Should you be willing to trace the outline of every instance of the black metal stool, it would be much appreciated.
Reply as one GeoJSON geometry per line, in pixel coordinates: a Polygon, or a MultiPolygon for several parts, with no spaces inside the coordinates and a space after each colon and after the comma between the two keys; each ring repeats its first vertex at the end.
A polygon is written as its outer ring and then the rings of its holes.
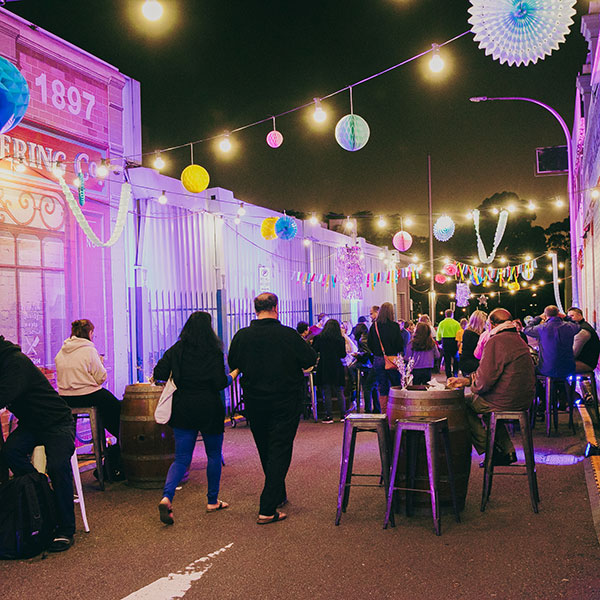
{"type": "MultiPolygon", "coordinates": [[[[489,414],[489,425],[487,429],[486,451],[484,462],[484,472],[481,511],[484,511],[491,492],[494,471],[493,458],[493,452],[496,434],[496,425],[498,421],[515,421],[519,422],[526,464],[526,472],[528,479],[531,502],[534,514],[538,512],[539,495],[534,455],[533,441],[529,421],[528,411],[496,411],[489,414]]],[[[512,468],[524,466],[515,464],[509,466],[512,468]]],[[[497,474],[511,474],[505,472],[497,474]]]]}
{"type": "Polygon", "coordinates": [[[387,507],[383,528],[387,528],[389,521],[394,526],[393,516],[394,492],[398,490],[403,490],[407,491],[406,509],[407,517],[412,513],[412,493],[417,492],[430,493],[435,533],[441,536],[441,520],[438,496],[438,463],[437,441],[441,436],[446,457],[449,482],[456,521],[461,522],[457,504],[453,471],[447,418],[414,417],[406,420],[396,420],[396,431],[387,501],[387,507]],[[424,434],[427,457],[429,484],[429,489],[415,489],[415,482],[417,459],[417,443],[416,435],[419,431],[424,434]],[[407,487],[397,487],[395,483],[400,455],[403,432],[407,432],[406,448],[407,456],[407,487]]]}
{"type": "Polygon", "coordinates": [[[346,416],[344,427],[344,433],[341,460],[339,489],[338,494],[338,501],[335,525],[339,525],[342,513],[346,511],[349,499],[350,487],[354,486],[367,487],[383,487],[385,492],[389,486],[390,460],[390,434],[387,416],[383,414],[365,414],[351,413],[346,416]],[[377,434],[381,464],[381,472],[376,474],[353,473],[353,464],[357,432],[373,432],[377,434]],[[352,483],[352,477],[379,477],[379,484],[362,484],[352,483]]]}
{"type": "MultiPolygon", "coordinates": [[[[71,412],[75,419],[75,428],[78,415],[87,415],[89,418],[92,437],[92,441],[96,465],[97,474],[100,490],[104,491],[104,471],[102,462],[102,458],[106,455],[106,438],[103,423],[98,411],[98,408],[94,406],[87,407],[71,408],[71,412]]],[[[110,467],[107,469],[108,477],[108,481],[112,480],[110,467]]]]}
{"type": "MultiPolygon", "coordinates": [[[[581,382],[588,381],[590,382],[591,392],[593,399],[593,404],[597,422],[600,423],[600,413],[598,401],[597,385],[594,371],[590,371],[588,372],[580,373],[576,375],[576,378],[580,378],[581,382]]],[[[582,392],[582,398],[586,399],[585,398],[585,394],[582,392]]],[[[583,385],[581,390],[583,391],[583,385]]]]}
{"type": "MultiPolygon", "coordinates": [[[[551,431],[551,418],[553,422],[555,432],[558,432],[558,401],[556,395],[557,385],[563,385],[567,398],[569,414],[569,426],[574,433],[575,431],[573,418],[574,402],[575,378],[570,383],[569,378],[557,378],[538,375],[537,380],[543,384],[545,391],[545,410],[546,434],[549,438],[551,431]]],[[[536,393],[536,406],[532,407],[531,412],[531,427],[535,427],[535,420],[536,410],[539,400],[536,393]]]]}

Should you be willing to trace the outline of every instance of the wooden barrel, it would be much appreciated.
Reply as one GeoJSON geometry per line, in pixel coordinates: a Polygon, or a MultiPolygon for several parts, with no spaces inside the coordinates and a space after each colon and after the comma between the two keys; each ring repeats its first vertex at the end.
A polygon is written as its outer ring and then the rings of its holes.
{"type": "Polygon", "coordinates": [[[126,386],[121,409],[121,426],[120,439],[123,467],[128,483],[135,487],[152,489],[163,487],[168,470],[174,459],[174,442],[173,431],[169,426],[157,424],[154,419],[154,412],[163,388],[145,383],[138,383],[126,386]]]}
{"type": "MultiPolygon", "coordinates": [[[[387,412],[391,427],[395,430],[395,420],[409,419],[415,417],[448,418],[449,433],[458,509],[463,511],[465,502],[471,465],[471,437],[467,419],[463,389],[455,390],[417,390],[392,387],[390,391],[387,412]]],[[[449,514],[452,510],[452,502],[449,484],[446,459],[441,440],[438,446],[439,479],[438,484],[441,511],[449,514]]],[[[425,490],[429,488],[428,474],[424,436],[419,435],[417,470],[415,488],[425,490]]],[[[406,435],[403,434],[402,451],[396,485],[400,487],[408,487],[406,483],[406,459],[405,449],[406,435]]],[[[413,499],[415,509],[419,512],[431,512],[431,500],[429,494],[415,493],[413,499]]],[[[406,498],[405,493],[400,492],[400,499],[403,504],[406,498]]]]}

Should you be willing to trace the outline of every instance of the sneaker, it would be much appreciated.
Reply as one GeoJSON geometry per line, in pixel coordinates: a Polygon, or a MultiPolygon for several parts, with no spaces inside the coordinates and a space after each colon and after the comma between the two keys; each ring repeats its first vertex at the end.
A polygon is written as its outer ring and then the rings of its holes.
{"type": "Polygon", "coordinates": [[[330,424],[334,422],[332,417],[330,416],[326,416],[322,421],[322,423],[326,424],[330,424]]]}
{"type": "Polygon", "coordinates": [[[53,540],[48,549],[49,552],[62,552],[67,550],[73,545],[74,541],[73,536],[61,535],[57,535],[53,540]]]}

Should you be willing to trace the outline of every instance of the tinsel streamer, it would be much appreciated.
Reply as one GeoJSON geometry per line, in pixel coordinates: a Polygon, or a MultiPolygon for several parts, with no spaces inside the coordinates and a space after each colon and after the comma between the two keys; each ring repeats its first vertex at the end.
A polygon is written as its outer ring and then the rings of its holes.
{"type": "Polygon", "coordinates": [[[504,234],[509,214],[506,210],[501,210],[499,217],[494,238],[493,248],[489,256],[486,254],[486,250],[480,236],[479,225],[479,219],[480,213],[478,209],[472,210],[473,219],[477,240],[477,244],[479,259],[482,263],[489,264],[494,260],[495,254],[504,234]]]}
{"type": "Polygon", "coordinates": [[[364,255],[359,245],[353,246],[344,246],[339,248],[337,253],[336,270],[336,274],[341,285],[342,298],[349,300],[361,300],[363,297],[363,285],[365,276],[364,265],[364,255]]]}

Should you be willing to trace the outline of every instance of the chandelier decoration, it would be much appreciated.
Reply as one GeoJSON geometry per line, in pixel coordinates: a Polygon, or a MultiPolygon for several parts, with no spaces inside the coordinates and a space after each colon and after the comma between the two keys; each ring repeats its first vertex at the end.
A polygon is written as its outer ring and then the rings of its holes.
{"type": "Polygon", "coordinates": [[[505,230],[509,214],[507,210],[502,210],[499,215],[498,222],[494,238],[493,248],[489,256],[487,255],[485,247],[480,237],[479,222],[480,213],[478,209],[472,211],[473,220],[477,239],[477,244],[479,259],[483,264],[490,264],[494,259],[498,247],[503,237],[505,230]]]}
{"type": "Polygon", "coordinates": [[[576,0],[471,0],[471,7],[467,10],[472,16],[468,20],[475,35],[474,39],[487,55],[491,54],[493,59],[511,66],[534,64],[559,48],[559,44],[564,42],[576,12],[575,8],[576,0]]]}
{"type": "Polygon", "coordinates": [[[361,247],[357,245],[351,246],[346,245],[337,249],[336,272],[336,276],[341,286],[342,298],[348,300],[361,300],[363,297],[363,289],[365,277],[364,255],[361,247]]]}

